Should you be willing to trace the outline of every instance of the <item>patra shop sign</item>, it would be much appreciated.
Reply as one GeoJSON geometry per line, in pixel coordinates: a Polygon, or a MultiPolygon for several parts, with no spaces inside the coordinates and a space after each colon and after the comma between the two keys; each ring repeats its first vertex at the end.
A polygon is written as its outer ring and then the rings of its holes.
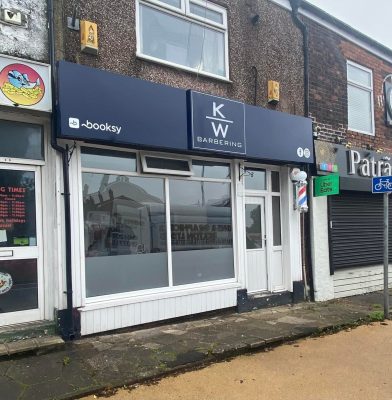
{"type": "Polygon", "coordinates": [[[358,175],[362,177],[392,176],[391,157],[383,155],[385,156],[380,155],[381,158],[377,159],[375,157],[371,152],[366,153],[353,150],[349,150],[348,153],[349,162],[349,166],[348,175],[358,175]]]}
{"type": "Polygon", "coordinates": [[[368,191],[371,192],[371,178],[379,176],[392,176],[392,155],[387,153],[382,153],[370,150],[358,148],[347,148],[346,146],[329,142],[325,142],[320,140],[314,140],[315,147],[316,163],[318,175],[328,175],[331,173],[339,174],[340,178],[340,190],[368,191]]]}

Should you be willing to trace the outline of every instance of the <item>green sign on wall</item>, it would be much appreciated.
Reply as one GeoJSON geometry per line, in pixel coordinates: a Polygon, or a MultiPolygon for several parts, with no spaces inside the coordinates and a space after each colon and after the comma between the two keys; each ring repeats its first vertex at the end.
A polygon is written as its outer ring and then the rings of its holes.
{"type": "Polygon", "coordinates": [[[314,180],[314,193],[315,197],[332,195],[339,194],[339,175],[337,174],[331,174],[329,175],[317,177],[314,180]]]}

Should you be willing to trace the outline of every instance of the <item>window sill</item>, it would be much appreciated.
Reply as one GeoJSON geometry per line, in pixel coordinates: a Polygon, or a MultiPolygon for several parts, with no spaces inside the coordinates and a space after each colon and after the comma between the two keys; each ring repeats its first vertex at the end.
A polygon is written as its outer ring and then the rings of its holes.
{"type": "Polygon", "coordinates": [[[375,133],[373,132],[369,132],[363,131],[348,127],[347,130],[349,132],[357,133],[366,135],[375,137],[375,133]]]}
{"type": "Polygon", "coordinates": [[[232,83],[232,81],[228,78],[217,75],[216,75],[201,71],[197,71],[191,68],[186,67],[181,65],[158,59],[153,57],[142,54],[137,52],[136,57],[144,61],[149,61],[158,64],[170,67],[181,71],[185,71],[193,74],[194,75],[201,76],[212,79],[221,81],[227,83],[232,83]]]}

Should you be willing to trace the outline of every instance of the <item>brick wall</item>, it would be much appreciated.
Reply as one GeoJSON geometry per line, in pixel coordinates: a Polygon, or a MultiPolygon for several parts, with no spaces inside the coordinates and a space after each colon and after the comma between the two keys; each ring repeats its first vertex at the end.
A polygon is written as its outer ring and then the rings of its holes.
{"type": "Polygon", "coordinates": [[[386,127],[382,92],[382,81],[386,75],[392,73],[392,65],[386,62],[355,44],[343,38],[337,34],[308,19],[303,19],[309,29],[310,71],[310,113],[318,132],[318,139],[328,141],[335,141],[339,138],[355,147],[359,147],[392,152],[392,128],[386,127]],[[348,131],[347,122],[347,81],[346,64],[347,60],[355,62],[373,71],[375,134],[374,136],[348,131]]]}
{"type": "Polygon", "coordinates": [[[79,32],[66,28],[66,17],[73,14],[74,0],[58,0],[56,9],[57,21],[62,21],[63,29],[57,31],[57,57],[70,61],[185,89],[192,89],[253,104],[255,82],[253,65],[258,69],[257,104],[263,106],[299,115],[304,114],[303,85],[303,65],[302,34],[292,21],[290,12],[266,0],[212,0],[216,3],[227,8],[228,12],[229,54],[230,82],[225,82],[148,61],[136,57],[135,1],[119,0],[115,2],[107,0],[86,0],[78,3],[77,17],[98,23],[99,34],[99,54],[96,56],[80,53],[79,32]],[[281,100],[277,106],[268,106],[267,101],[267,80],[275,80],[280,82],[281,100]],[[251,19],[257,13],[261,18],[256,25],[252,24],[251,19]]]}

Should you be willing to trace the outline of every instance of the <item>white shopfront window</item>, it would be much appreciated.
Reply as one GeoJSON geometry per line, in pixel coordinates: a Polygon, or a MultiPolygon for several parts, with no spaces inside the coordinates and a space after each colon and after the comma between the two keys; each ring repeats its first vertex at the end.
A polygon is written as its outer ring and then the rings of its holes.
{"type": "MultiPolygon", "coordinates": [[[[139,153],[111,151],[84,147],[81,151],[86,299],[92,299],[107,296],[153,290],[171,290],[186,285],[194,286],[225,281],[235,281],[233,241],[231,164],[193,159],[188,158],[193,177],[156,175],[140,172],[142,164],[139,160],[139,153]]],[[[184,159],[166,156],[158,162],[163,172],[169,167],[180,166],[179,176],[183,169],[184,159]]],[[[160,156],[151,155],[158,161],[160,156]]]]}

